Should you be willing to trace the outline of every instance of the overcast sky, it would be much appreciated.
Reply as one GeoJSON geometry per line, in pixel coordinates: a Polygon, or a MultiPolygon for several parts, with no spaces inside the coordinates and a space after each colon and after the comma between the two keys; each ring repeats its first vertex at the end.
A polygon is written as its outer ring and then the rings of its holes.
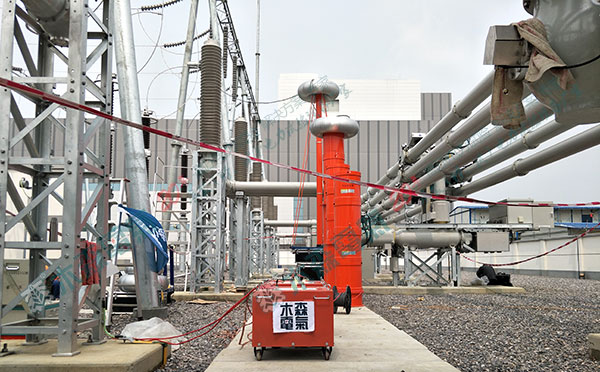
{"type": "MultiPolygon", "coordinates": [[[[260,101],[277,99],[277,80],[280,73],[308,72],[357,79],[420,79],[423,92],[451,92],[454,102],[464,95],[492,69],[482,63],[486,35],[490,25],[505,24],[531,17],[523,9],[521,0],[424,0],[420,1],[380,0],[369,1],[349,0],[261,0],[261,46],[260,101]]],[[[164,49],[155,45],[184,40],[189,10],[189,0],[167,7],[159,14],[135,14],[133,20],[137,47],[138,70],[145,65],[139,76],[142,107],[148,106],[159,117],[174,116],[179,79],[177,75],[182,59],[183,48],[164,49]]],[[[600,155],[600,149],[594,148],[527,175],[477,193],[475,197],[497,200],[507,197],[522,197],[559,202],[592,201],[600,199],[598,191],[600,175],[595,164],[600,155]]],[[[256,34],[256,0],[230,0],[229,4],[249,74],[254,83],[256,34]]],[[[200,74],[194,74],[191,79],[186,117],[194,117],[198,112],[197,99],[200,74]]],[[[199,33],[207,29],[209,24],[207,0],[201,0],[196,28],[199,33]]],[[[574,129],[538,148],[521,155],[527,156],[591,126],[574,129]]],[[[155,2],[132,0],[134,9],[155,2]]],[[[265,116],[276,108],[266,105],[261,107],[261,115],[265,116]]]]}

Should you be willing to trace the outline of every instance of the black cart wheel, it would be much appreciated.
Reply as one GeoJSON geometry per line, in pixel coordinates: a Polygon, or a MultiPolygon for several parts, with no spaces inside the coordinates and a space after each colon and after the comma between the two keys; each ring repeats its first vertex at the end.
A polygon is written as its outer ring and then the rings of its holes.
{"type": "Polygon", "coordinates": [[[263,360],[262,359],[264,350],[264,348],[256,348],[255,346],[254,350],[254,354],[257,361],[263,360]]]}
{"type": "Polygon", "coordinates": [[[350,314],[351,310],[351,304],[352,306],[351,300],[352,296],[351,294],[351,290],[349,286],[347,286],[346,291],[345,301],[344,306],[346,314],[350,314]]]}
{"type": "Polygon", "coordinates": [[[336,314],[338,310],[338,306],[334,306],[333,311],[334,314],[336,314]]]}
{"type": "Polygon", "coordinates": [[[325,360],[329,360],[331,355],[332,349],[331,347],[322,347],[322,353],[325,360]]]}

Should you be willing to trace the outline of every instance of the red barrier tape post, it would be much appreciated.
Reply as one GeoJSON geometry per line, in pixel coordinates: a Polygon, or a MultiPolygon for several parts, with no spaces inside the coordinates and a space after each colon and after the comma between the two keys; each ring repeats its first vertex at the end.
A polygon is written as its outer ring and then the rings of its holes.
{"type": "Polygon", "coordinates": [[[0,86],[2,86],[29,96],[36,97],[49,102],[56,103],[65,107],[73,109],[104,118],[110,121],[164,137],[206,149],[285,169],[304,174],[327,179],[355,184],[364,187],[371,187],[380,190],[416,197],[439,200],[458,201],[490,205],[524,206],[537,207],[572,206],[600,206],[600,202],[596,201],[592,202],[571,204],[565,203],[558,203],[554,204],[546,203],[518,203],[496,202],[482,200],[471,198],[428,193],[402,188],[391,187],[363,181],[350,180],[345,178],[312,171],[270,161],[238,153],[187,138],[175,135],[171,133],[136,123],[102,112],[91,107],[76,103],[63,98],[4,78],[0,78],[0,86]]]}

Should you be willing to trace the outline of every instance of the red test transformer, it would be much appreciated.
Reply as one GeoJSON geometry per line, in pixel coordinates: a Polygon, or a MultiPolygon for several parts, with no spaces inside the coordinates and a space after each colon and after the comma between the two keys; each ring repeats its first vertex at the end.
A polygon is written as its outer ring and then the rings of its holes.
{"type": "Polygon", "coordinates": [[[328,361],[334,342],[333,309],[333,293],[330,285],[324,282],[311,282],[307,283],[291,281],[271,280],[260,286],[253,294],[252,307],[252,343],[256,359],[261,361],[265,348],[292,347],[320,347],[324,357],[328,361]]]}

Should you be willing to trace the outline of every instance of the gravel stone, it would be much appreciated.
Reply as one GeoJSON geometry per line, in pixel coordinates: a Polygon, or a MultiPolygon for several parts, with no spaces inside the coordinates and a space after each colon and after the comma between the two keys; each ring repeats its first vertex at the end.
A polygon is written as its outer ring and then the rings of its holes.
{"type": "MultiPolygon", "coordinates": [[[[423,344],[438,356],[462,371],[579,371],[583,372],[600,371],[600,362],[591,360],[587,343],[587,333],[600,333],[600,281],[513,275],[511,280],[515,286],[525,287],[527,294],[469,295],[364,295],[364,302],[368,307],[423,344]]],[[[166,367],[159,371],[204,371],[221,350],[229,344],[244,321],[244,308],[240,306],[226,317],[211,333],[184,345],[173,353],[166,367]]],[[[183,332],[199,328],[223,314],[234,303],[195,304],[184,302],[175,302],[169,306],[168,321],[183,332]]],[[[132,321],[130,315],[114,315],[112,329],[116,334],[128,323],[132,321]]],[[[464,283],[470,282],[475,276],[470,273],[464,273],[464,283]]]]}
{"type": "MultiPolygon", "coordinates": [[[[587,343],[587,333],[600,333],[600,281],[517,275],[511,275],[513,285],[526,288],[527,294],[470,295],[466,294],[432,295],[364,295],[364,303],[368,307],[423,344],[438,356],[463,371],[600,371],[600,362],[591,360],[587,343]]],[[[465,284],[475,278],[474,274],[464,273],[465,284]]]]}
{"type": "MultiPolygon", "coordinates": [[[[181,345],[179,349],[173,352],[166,366],[158,371],[204,371],[221,350],[229,344],[244,321],[244,307],[242,303],[233,311],[216,327],[209,333],[188,343],[181,345]]],[[[168,321],[183,333],[197,329],[213,321],[229,309],[234,303],[222,302],[210,304],[196,304],[185,302],[175,302],[168,306],[168,321]]],[[[133,321],[130,315],[115,314],[113,318],[113,324],[112,328],[113,334],[117,334],[123,329],[125,325],[133,321]]],[[[249,344],[244,347],[252,348],[249,344]]]]}

